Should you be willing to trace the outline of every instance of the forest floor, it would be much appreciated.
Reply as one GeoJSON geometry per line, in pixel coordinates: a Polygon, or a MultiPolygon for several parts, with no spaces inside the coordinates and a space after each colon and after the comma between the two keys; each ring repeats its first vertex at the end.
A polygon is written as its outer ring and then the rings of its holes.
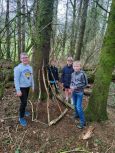
{"type": "MultiPolygon", "coordinates": [[[[83,129],[77,129],[76,125],[79,121],[73,119],[73,110],[69,108],[67,112],[60,121],[59,120],[56,124],[49,127],[47,124],[47,113],[46,102],[43,102],[38,105],[38,122],[32,121],[32,116],[26,117],[28,124],[25,128],[20,126],[18,120],[19,99],[16,96],[15,89],[13,88],[8,88],[10,89],[6,89],[4,96],[0,102],[0,153],[56,153],[74,153],[78,152],[87,153],[115,153],[115,107],[108,107],[108,120],[104,122],[100,123],[88,123],[86,127],[83,129]],[[83,135],[90,127],[94,127],[94,131],[93,129],[90,139],[83,140],[83,135]],[[17,149],[20,148],[20,151],[17,149]]],[[[60,115],[60,112],[56,102],[54,101],[50,103],[50,111],[51,119],[53,119],[60,115]]],[[[63,104],[59,103],[63,111],[66,107],[63,104]]],[[[87,101],[87,97],[84,97],[84,104],[86,105],[87,101]]],[[[31,111],[31,106],[32,105],[28,104],[28,110],[31,111]]]]}

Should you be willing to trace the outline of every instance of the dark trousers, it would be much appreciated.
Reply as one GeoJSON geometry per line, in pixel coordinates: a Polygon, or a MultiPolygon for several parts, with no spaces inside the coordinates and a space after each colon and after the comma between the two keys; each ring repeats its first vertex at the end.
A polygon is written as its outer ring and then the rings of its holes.
{"type": "Polygon", "coordinates": [[[22,92],[22,96],[20,98],[21,102],[19,112],[20,118],[23,118],[25,114],[25,109],[27,105],[27,102],[29,91],[30,88],[28,87],[24,88],[20,88],[21,92],[22,92]]]}

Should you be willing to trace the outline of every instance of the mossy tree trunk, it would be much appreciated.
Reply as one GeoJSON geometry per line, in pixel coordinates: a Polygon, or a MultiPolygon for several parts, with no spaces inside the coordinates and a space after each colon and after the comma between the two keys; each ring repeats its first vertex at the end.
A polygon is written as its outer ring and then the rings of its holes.
{"type": "Polygon", "coordinates": [[[39,78],[42,89],[42,96],[45,93],[43,80],[42,73],[42,67],[46,68],[46,67],[48,64],[49,60],[50,46],[51,34],[52,30],[53,12],[53,8],[54,0],[39,0],[39,2],[37,2],[36,19],[36,29],[35,34],[33,38],[34,44],[33,64],[34,74],[35,88],[35,92],[34,97],[37,98],[38,96],[39,91],[38,86],[38,76],[39,78]],[[40,71],[40,77],[39,74],[39,69],[40,71]]]}
{"type": "Polygon", "coordinates": [[[115,65],[115,1],[113,0],[112,3],[110,15],[109,17],[107,30],[105,35],[103,44],[102,48],[102,52],[101,52],[99,65],[97,70],[95,78],[93,91],[91,96],[89,100],[88,108],[86,110],[86,116],[88,120],[93,121],[103,121],[108,119],[107,112],[107,103],[109,88],[112,76],[112,72],[115,65]]]}

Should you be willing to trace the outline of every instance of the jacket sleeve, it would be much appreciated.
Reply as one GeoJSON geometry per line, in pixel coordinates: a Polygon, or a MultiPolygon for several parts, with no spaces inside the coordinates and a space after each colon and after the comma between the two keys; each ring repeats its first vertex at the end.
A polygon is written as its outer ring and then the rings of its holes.
{"type": "Polygon", "coordinates": [[[56,77],[57,75],[56,81],[59,81],[59,77],[58,68],[55,69],[57,69],[56,73],[57,71],[56,77]]]}
{"type": "Polygon", "coordinates": [[[81,83],[77,84],[77,88],[85,88],[87,86],[88,82],[86,74],[83,72],[81,78],[81,83]]]}
{"type": "Polygon", "coordinates": [[[20,69],[17,67],[15,67],[14,70],[14,81],[16,92],[19,92],[20,90],[20,85],[19,80],[20,82],[20,77],[21,73],[20,75],[20,69]]]}
{"type": "Polygon", "coordinates": [[[64,67],[62,70],[61,81],[61,83],[64,83],[64,67]]]}

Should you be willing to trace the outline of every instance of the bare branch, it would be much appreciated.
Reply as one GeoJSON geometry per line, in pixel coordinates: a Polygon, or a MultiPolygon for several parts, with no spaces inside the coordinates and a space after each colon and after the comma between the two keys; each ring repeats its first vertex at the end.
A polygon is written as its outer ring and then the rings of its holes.
{"type": "Polygon", "coordinates": [[[98,3],[98,1],[96,1],[94,0],[94,1],[101,9],[105,11],[105,12],[109,13],[111,13],[107,11],[109,10],[106,10],[103,6],[98,3]]]}

